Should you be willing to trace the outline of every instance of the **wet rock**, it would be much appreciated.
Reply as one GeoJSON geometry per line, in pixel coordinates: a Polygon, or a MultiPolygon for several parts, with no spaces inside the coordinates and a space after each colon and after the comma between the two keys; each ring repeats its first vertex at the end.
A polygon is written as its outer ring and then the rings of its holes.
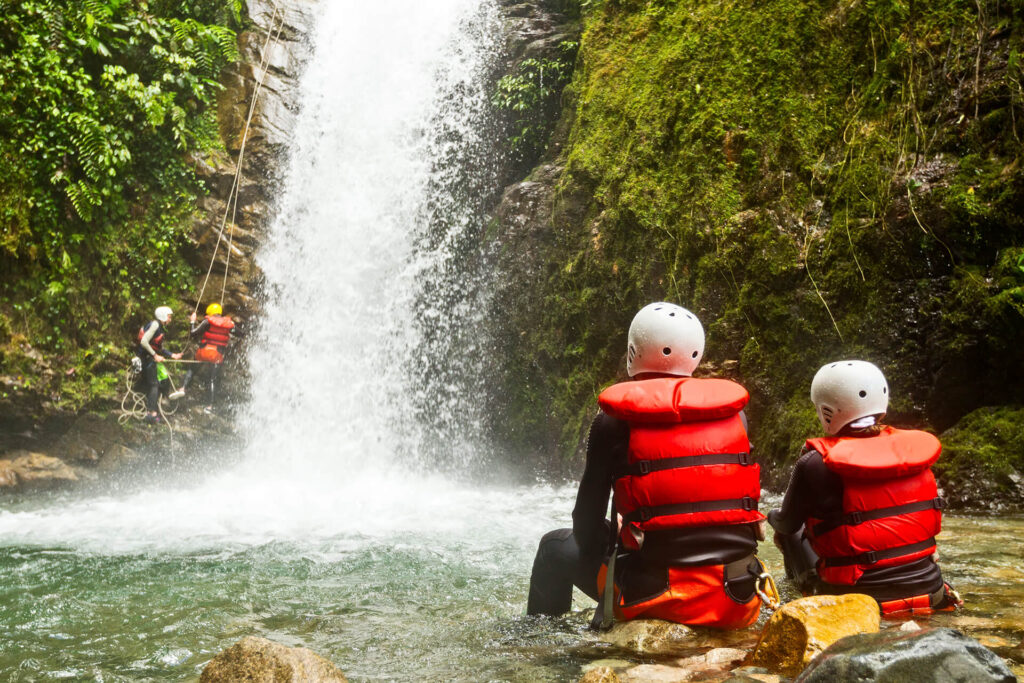
{"type": "Polygon", "coordinates": [[[8,454],[9,458],[0,461],[0,486],[20,489],[31,488],[39,489],[56,487],[79,481],[75,470],[58,458],[40,453],[21,451],[14,451],[8,454]]]}
{"type": "Polygon", "coordinates": [[[732,677],[726,679],[726,683],[733,683],[741,681],[759,681],[762,683],[779,683],[790,680],[777,674],[773,674],[763,667],[747,666],[732,669],[732,677]]]}
{"type": "Polygon", "coordinates": [[[342,672],[331,663],[307,648],[292,648],[261,638],[249,636],[243,639],[218,655],[208,663],[201,675],[200,683],[235,683],[239,681],[259,683],[343,683],[347,680],[342,672]]]}
{"type": "Polygon", "coordinates": [[[803,672],[797,680],[803,683],[836,683],[877,680],[890,681],[932,681],[1011,682],[1017,680],[999,657],[976,641],[955,630],[946,628],[931,628],[909,633],[892,630],[880,633],[851,636],[834,643],[803,672]]]}
{"type": "Polygon", "coordinates": [[[850,635],[878,631],[880,623],[879,609],[875,600],[869,596],[857,594],[838,596],[815,596],[798,599],[786,604],[772,616],[765,628],[750,663],[787,676],[794,676],[800,673],[815,656],[836,641],[850,635]]]}
{"type": "Polygon", "coordinates": [[[905,632],[913,632],[921,630],[921,626],[915,622],[911,620],[904,623],[900,626],[898,630],[905,632]]]}
{"type": "Polygon", "coordinates": [[[642,655],[677,653],[685,647],[693,647],[694,630],[684,625],[666,621],[637,619],[630,621],[616,623],[608,632],[602,635],[602,639],[617,647],[642,655]]]}
{"type": "Polygon", "coordinates": [[[620,679],[611,667],[601,666],[589,670],[580,678],[578,683],[619,683],[620,679]]]}
{"type": "Polygon", "coordinates": [[[664,665],[646,664],[633,667],[623,672],[619,680],[629,683],[679,683],[694,680],[694,673],[678,667],[664,665]]]}

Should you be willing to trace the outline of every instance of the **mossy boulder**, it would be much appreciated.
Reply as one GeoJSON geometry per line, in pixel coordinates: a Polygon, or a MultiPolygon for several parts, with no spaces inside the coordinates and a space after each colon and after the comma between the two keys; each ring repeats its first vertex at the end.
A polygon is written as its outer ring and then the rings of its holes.
{"type": "Polygon", "coordinates": [[[948,501],[960,507],[990,508],[994,505],[1019,508],[1024,507],[1024,405],[980,408],[963,417],[955,426],[942,434],[943,454],[934,468],[948,501]]]}

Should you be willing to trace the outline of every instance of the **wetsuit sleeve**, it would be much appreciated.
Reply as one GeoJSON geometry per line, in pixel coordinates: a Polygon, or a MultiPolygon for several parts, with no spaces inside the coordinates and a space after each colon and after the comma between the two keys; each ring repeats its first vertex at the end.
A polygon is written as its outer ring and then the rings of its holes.
{"type": "Polygon", "coordinates": [[[838,475],[828,469],[818,451],[810,449],[801,455],[794,468],[780,509],[771,511],[768,515],[768,521],[776,531],[785,534],[792,534],[799,530],[809,517],[826,519],[841,511],[842,501],[842,483],[838,475]]]}
{"type": "Polygon", "coordinates": [[[195,337],[200,335],[206,332],[209,328],[209,321],[204,318],[201,322],[190,327],[190,337],[195,337]]]}
{"type": "Polygon", "coordinates": [[[626,451],[628,444],[628,424],[601,413],[593,421],[588,437],[585,469],[581,480],[573,513],[573,530],[583,558],[603,557],[608,547],[609,533],[607,514],[616,466],[625,463],[626,451]]]}
{"type": "Polygon", "coordinates": [[[157,352],[152,347],[150,343],[159,326],[153,322],[149,322],[140,341],[140,346],[151,356],[156,356],[157,352]]]}

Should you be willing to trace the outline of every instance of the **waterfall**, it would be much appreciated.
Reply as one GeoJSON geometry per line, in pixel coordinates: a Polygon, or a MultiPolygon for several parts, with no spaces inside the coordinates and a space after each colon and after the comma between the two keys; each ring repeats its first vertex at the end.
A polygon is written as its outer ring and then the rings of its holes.
{"type": "Polygon", "coordinates": [[[253,465],[271,467],[278,476],[298,470],[304,478],[313,467],[328,478],[395,464],[396,454],[457,447],[463,460],[473,434],[431,430],[431,425],[476,425],[471,380],[476,371],[465,348],[454,354],[450,344],[475,311],[471,268],[464,257],[465,238],[479,228],[479,208],[474,201],[495,173],[486,156],[486,79],[494,58],[499,27],[496,8],[486,0],[436,0],[428,2],[325,2],[315,41],[315,54],[302,81],[301,112],[280,212],[258,260],[267,278],[267,302],[250,358],[253,371],[252,400],[244,418],[253,465]]]}
{"type": "Polygon", "coordinates": [[[301,82],[298,122],[276,217],[257,259],[265,275],[264,308],[249,341],[252,401],[240,411],[238,425],[248,444],[238,463],[198,484],[162,482],[151,491],[119,497],[86,499],[60,508],[0,515],[0,538],[8,542],[74,544],[103,550],[257,544],[275,540],[364,538],[462,528],[501,517],[517,494],[458,485],[455,474],[479,459],[480,351],[473,335],[486,303],[475,256],[485,200],[496,191],[498,162],[487,122],[488,90],[499,48],[501,23],[494,0],[434,0],[430,2],[333,0],[320,5],[310,62],[301,82]]]}

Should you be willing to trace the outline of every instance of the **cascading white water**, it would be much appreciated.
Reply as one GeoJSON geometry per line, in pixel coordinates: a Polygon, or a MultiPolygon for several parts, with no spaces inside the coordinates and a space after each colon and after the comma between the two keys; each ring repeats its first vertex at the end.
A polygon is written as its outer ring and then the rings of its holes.
{"type": "MultiPolygon", "coordinates": [[[[323,2],[314,40],[314,53],[302,81],[299,119],[278,216],[257,259],[266,276],[266,304],[250,347],[252,398],[239,420],[248,440],[241,463],[193,488],[168,486],[126,498],[86,500],[69,508],[0,516],[0,538],[32,543],[76,543],[96,547],[197,547],[212,543],[251,544],[280,539],[359,537],[460,529],[489,524],[521,504],[521,494],[456,485],[418,462],[424,452],[460,464],[473,457],[479,400],[471,342],[465,340],[480,296],[464,254],[481,217],[475,191],[494,181],[496,160],[487,157],[486,120],[488,79],[500,42],[501,23],[494,0],[363,1],[323,2]]],[[[515,528],[531,537],[547,523],[524,524],[521,517],[515,528]]]]}

